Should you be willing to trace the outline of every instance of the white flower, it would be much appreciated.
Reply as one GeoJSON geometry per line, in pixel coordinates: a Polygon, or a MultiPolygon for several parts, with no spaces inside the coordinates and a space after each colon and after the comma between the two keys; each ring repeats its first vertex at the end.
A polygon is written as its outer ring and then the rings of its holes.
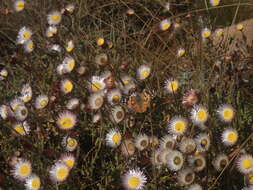
{"type": "Polygon", "coordinates": [[[26,179],[31,175],[32,171],[32,167],[30,161],[24,159],[20,159],[14,166],[13,170],[12,171],[13,174],[15,178],[16,178],[22,181],[26,179]]]}
{"type": "Polygon", "coordinates": [[[144,80],[144,79],[148,78],[151,72],[151,67],[147,65],[141,65],[137,70],[137,78],[140,80],[144,80]]]}
{"type": "Polygon", "coordinates": [[[40,189],[41,184],[41,180],[40,179],[37,175],[33,174],[25,181],[25,186],[27,190],[36,190],[40,189]]]}
{"type": "Polygon", "coordinates": [[[23,44],[29,40],[30,40],[31,36],[32,36],[32,32],[31,29],[24,26],[25,27],[22,27],[19,31],[17,39],[17,43],[19,44],[23,44]]]}
{"type": "Polygon", "coordinates": [[[176,116],[172,118],[169,123],[168,128],[168,129],[171,134],[178,135],[183,135],[186,131],[188,127],[188,124],[186,119],[180,116],[176,116]]]}
{"type": "Polygon", "coordinates": [[[145,184],[147,180],[146,176],[143,173],[143,172],[138,169],[132,169],[128,171],[123,177],[123,179],[122,177],[124,187],[129,190],[141,190],[143,189],[145,184]]]}
{"type": "Polygon", "coordinates": [[[69,137],[67,137],[67,136],[63,138],[62,142],[62,146],[66,148],[67,151],[71,152],[75,150],[78,144],[77,140],[75,138],[69,137]]]}
{"type": "Polygon", "coordinates": [[[204,124],[207,121],[208,117],[208,113],[207,109],[202,106],[196,105],[195,105],[192,110],[191,113],[191,119],[193,122],[194,123],[198,125],[204,124]]]}
{"type": "Polygon", "coordinates": [[[147,148],[149,144],[149,137],[145,134],[140,134],[136,137],[135,141],[135,145],[137,149],[141,151],[147,148]]]}
{"type": "Polygon", "coordinates": [[[165,19],[161,21],[159,25],[160,29],[160,30],[165,31],[169,29],[171,25],[171,21],[169,19],[165,19]]]}
{"type": "Polygon", "coordinates": [[[235,111],[231,105],[224,104],[226,105],[222,105],[218,108],[217,112],[220,119],[225,122],[231,122],[235,115],[235,111]]]}
{"type": "Polygon", "coordinates": [[[40,95],[36,98],[35,103],[35,108],[38,109],[42,109],[46,107],[48,105],[49,99],[47,95],[41,94],[43,95],[40,95]]]}
{"type": "Polygon", "coordinates": [[[89,98],[88,99],[88,103],[90,108],[94,110],[96,110],[102,107],[104,100],[103,94],[99,92],[97,93],[91,94],[89,98]]]}
{"type": "Polygon", "coordinates": [[[183,154],[180,152],[176,150],[174,150],[170,152],[167,160],[167,164],[170,170],[173,171],[177,171],[181,169],[183,165],[184,161],[183,154]]]}
{"type": "Polygon", "coordinates": [[[63,163],[59,162],[54,165],[52,167],[50,171],[50,176],[53,182],[61,182],[65,180],[66,180],[67,176],[68,178],[69,172],[69,168],[63,163]]]}
{"type": "Polygon", "coordinates": [[[229,128],[228,128],[224,130],[222,134],[222,141],[225,145],[230,146],[234,145],[237,142],[238,138],[238,133],[235,129],[229,128]]]}
{"type": "Polygon", "coordinates": [[[57,125],[58,125],[60,129],[67,130],[73,129],[76,124],[76,115],[69,111],[65,111],[61,112],[58,116],[57,121],[57,125]]]}
{"type": "Polygon", "coordinates": [[[116,129],[112,129],[107,133],[106,138],[106,144],[111,147],[116,147],[120,145],[122,137],[120,132],[116,129]]]}
{"type": "Polygon", "coordinates": [[[62,16],[60,12],[58,11],[52,11],[52,12],[48,14],[47,18],[49,26],[50,25],[57,25],[61,22],[62,16]]]}

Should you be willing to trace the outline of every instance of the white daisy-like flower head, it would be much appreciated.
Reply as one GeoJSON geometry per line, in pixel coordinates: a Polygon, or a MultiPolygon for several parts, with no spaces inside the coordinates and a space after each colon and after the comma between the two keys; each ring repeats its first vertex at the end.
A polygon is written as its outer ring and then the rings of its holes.
{"type": "Polygon", "coordinates": [[[132,139],[126,139],[121,143],[120,150],[121,148],[121,153],[125,156],[127,157],[132,156],[134,155],[136,147],[135,149],[135,147],[134,143],[132,139]]]}
{"type": "Polygon", "coordinates": [[[166,92],[170,93],[174,93],[178,90],[179,86],[179,82],[175,79],[169,79],[165,81],[164,86],[166,92]]]}
{"type": "Polygon", "coordinates": [[[46,31],[46,37],[49,37],[47,38],[53,37],[56,33],[57,35],[57,27],[55,26],[49,26],[46,31]]]}
{"type": "Polygon", "coordinates": [[[106,144],[109,146],[114,148],[115,147],[119,146],[121,142],[122,138],[122,136],[119,130],[115,129],[111,129],[106,135],[106,144]]]}
{"type": "Polygon", "coordinates": [[[174,117],[169,121],[168,128],[169,133],[176,135],[183,135],[186,131],[188,127],[188,124],[186,119],[180,116],[176,116],[174,117]]]}
{"type": "Polygon", "coordinates": [[[149,77],[151,72],[151,67],[147,65],[141,65],[137,70],[137,77],[139,80],[143,80],[149,77]]]}
{"type": "Polygon", "coordinates": [[[210,0],[211,7],[212,6],[218,6],[219,5],[221,0],[210,0]]]}
{"type": "Polygon", "coordinates": [[[10,103],[11,109],[15,111],[18,107],[23,106],[24,106],[24,102],[19,98],[17,98],[13,99],[10,103]]]}
{"type": "Polygon", "coordinates": [[[75,8],[76,7],[72,4],[68,4],[65,8],[65,11],[66,9],[69,13],[73,13],[73,12],[75,8]]]}
{"type": "Polygon", "coordinates": [[[166,165],[168,161],[168,159],[172,150],[173,149],[160,149],[160,156],[159,154],[160,157],[159,158],[162,164],[166,165]]]}
{"type": "Polygon", "coordinates": [[[125,86],[130,84],[134,82],[133,78],[131,76],[124,74],[126,75],[123,75],[119,78],[121,78],[121,81],[123,84],[122,88],[125,86]]]}
{"type": "Polygon", "coordinates": [[[145,134],[139,134],[135,139],[135,145],[137,149],[141,151],[147,148],[149,144],[149,137],[145,134]]]}
{"type": "Polygon", "coordinates": [[[65,57],[63,61],[63,66],[65,67],[65,71],[68,73],[69,73],[74,69],[75,65],[76,64],[74,59],[72,57],[68,56],[69,57],[65,57]]]}
{"type": "Polygon", "coordinates": [[[21,90],[21,96],[19,98],[25,103],[29,102],[32,98],[33,92],[32,94],[32,89],[29,83],[28,83],[24,85],[23,86],[21,90]]]}
{"type": "Polygon", "coordinates": [[[166,136],[162,137],[160,145],[161,150],[162,149],[173,149],[176,143],[176,142],[175,138],[171,135],[164,135],[166,136]]]}
{"type": "Polygon", "coordinates": [[[68,94],[69,93],[73,90],[74,86],[71,80],[67,79],[63,79],[62,81],[61,79],[60,88],[61,90],[64,94],[68,94]]]}
{"type": "Polygon", "coordinates": [[[243,24],[240,23],[236,25],[236,29],[239,31],[242,31],[244,28],[243,24]]]}
{"type": "Polygon", "coordinates": [[[12,171],[13,176],[18,179],[22,181],[23,181],[28,178],[31,174],[32,173],[32,169],[31,162],[25,159],[20,158],[14,166],[14,167],[12,171]]]}
{"type": "Polygon", "coordinates": [[[245,154],[241,155],[238,159],[236,163],[238,171],[243,174],[244,174],[244,175],[249,173],[253,171],[253,157],[249,154],[245,154]]]}
{"type": "Polygon", "coordinates": [[[208,117],[208,112],[206,108],[202,106],[198,105],[195,105],[192,110],[191,113],[191,120],[192,120],[194,124],[199,125],[203,124],[207,121],[208,117]]]}
{"type": "Polygon", "coordinates": [[[58,162],[54,164],[50,170],[50,177],[52,181],[56,183],[59,182],[63,182],[68,177],[69,173],[69,169],[64,163],[58,162]]]}
{"type": "Polygon", "coordinates": [[[107,94],[107,101],[112,105],[116,104],[120,102],[122,97],[121,91],[118,89],[114,89],[110,90],[107,94]]]}
{"type": "Polygon", "coordinates": [[[185,50],[184,48],[179,48],[177,52],[177,56],[180,57],[184,56],[186,51],[185,50]]]}
{"type": "Polygon", "coordinates": [[[220,119],[225,122],[231,122],[233,119],[235,115],[235,111],[231,105],[230,105],[224,104],[226,105],[222,105],[218,108],[217,112],[220,119]]]}
{"type": "Polygon", "coordinates": [[[193,170],[189,168],[185,168],[185,169],[179,171],[178,174],[178,181],[180,184],[181,185],[189,185],[193,183],[195,179],[195,174],[193,170]]]}
{"type": "Polygon", "coordinates": [[[65,136],[62,141],[62,146],[66,148],[67,151],[71,152],[75,150],[78,144],[77,140],[76,139],[71,137],[65,136]]]}
{"type": "Polygon", "coordinates": [[[143,172],[138,169],[131,169],[124,175],[122,179],[123,183],[123,186],[128,190],[142,190],[144,187],[146,183],[147,179],[143,172]]]}
{"type": "Polygon", "coordinates": [[[63,75],[63,74],[67,73],[67,69],[65,64],[59,64],[56,69],[56,70],[59,75],[63,75]]]}
{"type": "Polygon", "coordinates": [[[8,75],[8,71],[6,69],[2,69],[0,72],[0,75],[3,77],[7,77],[8,75]]]}
{"type": "Polygon", "coordinates": [[[98,65],[103,66],[107,64],[108,62],[108,55],[106,53],[103,53],[96,55],[95,59],[95,63],[98,65]]]}
{"type": "Polygon", "coordinates": [[[25,27],[22,27],[19,31],[17,39],[17,43],[19,44],[23,44],[29,40],[30,40],[32,36],[32,32],[30,28],[23,26],[25,27]]]}
{"type": "Polygon", "coordinates": [[[207,28],[203,28],[205,29],[202,29],[201,33],[201,37],[204,39],[209,38],[211,35],[211,30],[207,28]]]}
{"type": "Polygon", "coordinates": [[[15,0],[14,3],[14,10],[17,12],[19,12],[23,10],[25,6],[25,1],[23,0],[15,0]]]}
{"type": "Polygon", "coordinates": [[[71,52],[74,48],[74,44],[73,40],[69,40],[71,41],[68,41],[65,48],[67,52],[71,52]]]}
{"type": "Polygon", "coordinates": [[[179,148],[182,153],[184,153],[189,154],[194,152],[196,148],[196,144],[194,140],[191,138],[183,138],[181,142],[180,143],[179,148]]]}
{"type": "Polygon", "coordinates": [[[215,157],[215,158],[212,163],[214,167],[217,171],[221,171],[224,167],[226,167],[229,161],[228,156],[223,153],[219,154],[215,157]]]}
{"type": "Polygon", "coordinates": [[[27,110],[26,106],[22,105],[20,106],[18,106],[14,111],[14,117],[19,121],[23,121],[27,118],[28,114],[28,110],[27,110]]]}
{"type": "Polygon", "coordinates": [[[0,108],[0,115],[4,121],[6,119],[9,117],[9,114],[11,111],[10,107],[6,105],[1,105],[0,108]]]}
{"type": "Polygon", "coordinates": [[[22,123],[21,122],[17,122],[12,125],[14,131],[20,135],[25,136],[23,135],[28,135],[30,131],[30,127],[26,121],[22,123]]]}
{"type": "Polygon", "coordinates": [[[77,98],[73,98],[71,99],[70,99],[66,105],[67,109],[72,110],[78,107],[79,103],[79,99],[77,98]]]}
{"type": "Polygon", "coordinates": [[[110,116],[111,120],[116,123],[120,123],[125,117],[125,113],[124,109],[120,106],[114,106],[112,109],[110,116]]]}
{"type": "Polygon", "coordinates": [[[53,44],[49,46],[49,49],[52,51],[61,52],[62,50],[61,46],[58,44],[53,44]]]}
{"type": "Polygon", "coordinates": [[[50,12],[47,16],[47,20],[49,25],[57,25],[61,22],[62,16],[60,12],[58,11],[54,11],[50,12]]]}
{"type": "Polygon", "coordinates": [[[93,115],[92,119],[92,123],[97,123],[101,120],[102,116],[100,113],[97,113],[93,115]]]}
{"type": "Polygon", "coordinates": [[[44,94],[42,94],[38,96],[35,101],[35,108],[37,109],[41,109],[45,108],[48,104],[49,100],[48,96],[44,94]]]}
{"type": "Polygon", "coordinates": [[[211,144],[209,135],[206,133],[200,133],[195,139],[197,146],[197,150],[200,152],[204,152],[209,150],[210,144],[211,144]]]}
{"type": "Polygon", "coordinates": [[[88,84],[88,87],[91,92],[98,92],[103,90],[106,86],[106,84],[104,82],[104,78],[103,78],[99,76],[92,76],[92,77],[88,84]]]}
{"type": "Polygon", "coordinates": [[[167,165],[170,170],[173,171],[177,171],[181,169],[184,163],[184,158],[182,153],[176,150],[172,150],[169,154],[167,161],[167,165]]]}
{"type": "Polygon", "coordinates": [[[238,133],[235,129],[231,128],[228,128],[224,130],[222,134],[222,142],[227,146],[231,146],[235,144],[237,142],[238,138],[238,133]]]}
{"type": "Polygon", "coordinates": [[[171,26],[171,22],[170,19],[165,19],[161,21],[159,25],[160,30],[164,31],[168,30],[171,26]]]}
{"type": "Polygon", "coordinates": [[[58,115],[57,122],[58,127],[63,130],[68,130],[73,129],[76,124],[76,115],[69,111],[64,111],[62,112],[58,115]]]}
{"type": "Polygon", "coordinates": [[[222,36],[224,33],[224,29],[220,28],[219,28],[215,30],[215,35],[218,37],[222,36]]]}
{"type": "Polygon", "coordinates": [[[96,110],[102,107],[102,106],[104,102],[104,98],[103,93],[98,92],[96,93],[91,94],[89,98],[88,97],[88,102],[90,109],[96,110]]]}
{"type": "Polygon", "coordinates": [[[27,53],[31,53],[34,49],[34,43],[31,39],[27,41],[23,44],[24,51],[27,53]]]}
{"type": "Polygon", "coordinates": [[[199,172],[203,170],[206,166],[206,160],[204,156],[200,154],[196,155],[193,155],[188,158],[189,165],[193,168],[195,172],[199,172]]]}
{"type": "Polygon", "coordinates": [[[188,189],[186,190],[202,190],[203,189],[202,186],[196,183],[195,183],[191,185],[190,185],[188,189]]]}
{"type": "Polygon", "coordinates": [[[158,166],[163,164],[161,160],[161,152],[163,152],[159,149],[155,150],[153,153],[152,151],[151,157],[152,158],[150,158],[153,165],[158,166]]]}
{"type": "Polygon", "coordinates": [[[27,190],[39,190],[41,185],[41,181],[39,177],[37,175],[33,174],[31,176],[27,178],[25,182],[25,186],[27,190]]]}
{"type": "Polygon", "coordinates": [[[73,154],[69,153],[63,153],[65,154],[61,155],[60,159],[58,160],[63,163],[70,169],[71,169],[73,168],[75,164],[75,160],[76,160],[73,154]]]}

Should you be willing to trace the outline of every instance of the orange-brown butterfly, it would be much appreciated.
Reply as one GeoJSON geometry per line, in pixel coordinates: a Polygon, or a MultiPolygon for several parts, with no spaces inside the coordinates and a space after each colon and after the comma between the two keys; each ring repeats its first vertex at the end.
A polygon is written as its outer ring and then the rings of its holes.
{"type": "Polygon", "coordinates": [[[143,113],[147,111],[147,109],[150,105],[151,96],[147,93],[145,92],[141,92],[143,93],[135,93],[129,97],[129,99],[127,103],[128,107],[135,112],[139,113],[143,113]]]}

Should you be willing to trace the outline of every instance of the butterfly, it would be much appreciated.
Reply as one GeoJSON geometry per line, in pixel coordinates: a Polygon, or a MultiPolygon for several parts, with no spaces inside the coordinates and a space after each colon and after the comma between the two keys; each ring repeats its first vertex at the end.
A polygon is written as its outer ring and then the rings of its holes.
{"type": "Polygon", "coordinates": [[[139,113],[143,113],[147,111],[147,109],[150,105],[151,96],[147,93],[145,92],[141,92],[143,93],[135,93],[129,97],[129,98],[127,102],[127,106],[132,110],[135,112],[139,113]]]}

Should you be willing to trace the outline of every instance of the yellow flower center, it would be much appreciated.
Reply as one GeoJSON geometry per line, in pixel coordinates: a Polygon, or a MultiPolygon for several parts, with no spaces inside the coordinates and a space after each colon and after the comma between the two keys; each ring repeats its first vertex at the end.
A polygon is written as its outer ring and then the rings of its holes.
{"type": "Polygon", "coordinates": [[[23,126],[19,125],[16,125],[14,129],[15,129],[15,131],[21,135],[24,135],[25,134],[25,130],[24,130],[23,126]]]}
{"type": "Polygon", "coordinates": [[[251,173],[248,175],[248,179],[250,183],[251,182],[252,184],[253,180],[253,173],[251,173]]]}
{"type": "Polygon", "coordinates": [[[201,109],[197,111],[197,116],[198,120],[203,121],[205,121],[207,117],[207,114],[205,110],[201,109]]]}
{"type": "Polygon", "coordinates": [[[105,41],[104,38],[98,38],[97,40],[97,44],[98,46],[102,46],[103,45],[105,41]]]}
{"type": "Polygon", "coordinates": [[[215,6],[219,5],[220,1],[221,0],[212,0],[212,5],[215,6]]]}
{"type": "Polygon", "coordinates": [[[62,117],[60,120],[60,124],[64,129],[68,129],[73,127],[74,123],[73,119],[69,117],[62,117]]]}
{"type": "Polygon", "coordinates": [[[27,31],[26,30],[23,34],[23,36],[24,40],[28,40],[31,36],[31,33],[27,31]]]}
{"type": "Polygon", "coordinates": [[[178,51],[178,56],[181,57],[185,54],[185,50],[182,49],[178,51]]]}
{"type": "Polygon", "coordinates": [[[67,177],[69,172],[68,169],[64,168],[59,168],[56,173],[56,175],[57,179],[62,180],[63,180],[67,177]]]}
{"type": "Polygon", "coordinates": [[[218,36],[224,35],[223,34],[223,30],[218,30],[216,34],[218,36]]]}
{"type": "Polygon", "coordinates": [[[145,70],[141,72],[141,78],[144,79],[148,77],[150,73],[150,71],[149,70],[145,70]]]}
{"type": "Polygon", "coordinates": [[[130,80],[123,80],[124,85],[128,85],[130,82],[130,80]]]}
{"type": "Polygon", "coordinates": [[[72,51],[74,47],[73,44],[68,44],[66,48],[67,53],[68,52],[71,52],[72,51]]]}
{"type": "Polygon", "coordinates": [[[184,131],[186,127],[186,126],[185,122],[181,121],[177,121],[175,124],[175,130],[178,132],[184,132],[184,131]]]}
{"type": "Polygon", "coordinates": [[[73,70],[73,69],[75,65],[75,62],[76,61],[72,60],[67,63],[67,67],[71,70],[73,70]]]}
{"type": "Polygon", "coordinates": [[[48,102],[47,100],[41,100],[39,104],[40,104],[40,106],[44,107],[45,106],[49,103],[48,102]]]}
{"type": "Polygon", "coordinates": [[[237,141],[238,135],[234,132],[230,132],[227,137],[227,138],[229,142],[233,142],[237,141]]]}
{"type": "Polygon", "coordinates": [[[237,30],[242,30],[243,29],[243,25],[241,24],[239,24],[236,26],[237,30]]]}
{"type": "Polygon", "coordinates": [[[16,10],[19,11],[20,11],[24,9],[24,5],[25,5],[24,1],[18,1],[16,5],[16,10]]]}
{"type": "Polygon", "coordinates": [[[27,45],[27,46],[29,49],[33,49],[34,48],[34,44],[33,41],[29,41],[27,45]]]}
{"type": "Polygon", "coordinates": [[[112,96],[112,101],[114,102],[118,102],[120,100],[120,96],[119,95],[116,95],[112,96]]]}
{"type": "Polygon", "coordinates": [[[68,159],[64,161],[65,165],[69,168],[72,168],[74,165],[74,160],[72,159],[68,159]]]}
{"type": "Polygon", "coordinates": [[[229,120],[231,120],[232,119],[234,115],[234,111],[230,108],[226,108],[225,110],[224,108],[223,115],[224,119],[229,120]]]}
{"type": "Polygon", "coordinates": [[[31,172],[31,166],[29,164],[25,163],[21,165],[19,169],[19,172],[20,176],[24,177],[28,176],[31,172]]]}
{"type": "Polygon", "coordinates": [[[121,134],[119,133],[115,133],[112,138],[112,140],[115,144],[119,144],[121,140],[121,134]]]}
{"type": "Polygon", "coordinates": [[[173,92],[174,91],[175,92],[178,88],[178,82],[177,81],[173,81],[168,84],[169,86],[168,85],[169,91],[173,92]]]}
{"type": "Polygon", "coordinates": [[[163,25],[162,23],[161,29],[164,31],[170,28],[171,25],[168,23],[164,23],[163,25]]]}
{"type": "Polygon", "coordinates": [[[242,167],[246,169],[249,169],[252,165],[252,164],[251,160],[246,159],[242,161],[242,167]]]}
{"type": "Polygon", "coordinates": [[[59,21],[60,17],[60,15],[52,15],[51,17],[52,21],[56,22],[59,21]]]}
{"type": "Polygon", "coordinates": [[[131,188],[135,188],[139,186],[141,182],[140,178],[133,176],[131,177],[129,177],[128,182],[129,187],[131,188]]]}
{"type": "Polygon", "coordinates": [[[40,179],[37,177],[33,179],[31,183],[32,188],[36,189],[40,189],[39,188],[41,184],[40,179]]]}
{"type": "Polygon", "coordinates": [[[202,35],[204,38],[208,38],[211,34],[210,31],[204,31],[202,34],[202,35]]]}
{"type": "Polygon", "coordinates": [[[33,96],[27,95],[26,95],[22,97],[23,102],[25,102],[25,103],[30,101],[32,97],[33,96]]]}
{"type": "Polygon", "coordinates": [[[67,93],[72,91],[73,87],[73,86],[72,82],[68,81],[66,81],[63,85],[63,87],[65,91],[66,93],[67,91],[67,93]]]}
{"type": "Polygon", "coordinates": [[[76,146],[76,142],[77,143],[75,139],[68,139],[67,143],[68,145],[68,146],[72,147],[76,146]]]}
{"type": "Polygon", "coordinates": [[[95,81],[97,82],[92,82],[92,84],[91,88],[93,92],[96,92],[102,89],[102,85],[101,82],[95,81]]]}

